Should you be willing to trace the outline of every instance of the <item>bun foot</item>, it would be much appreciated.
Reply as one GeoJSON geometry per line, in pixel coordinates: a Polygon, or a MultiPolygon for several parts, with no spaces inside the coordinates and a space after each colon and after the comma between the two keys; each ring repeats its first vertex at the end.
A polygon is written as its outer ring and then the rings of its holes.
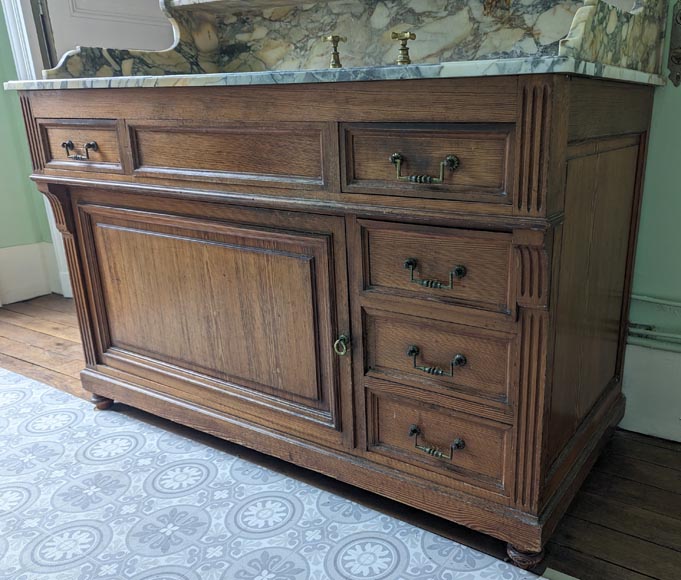
{"type": "Polygon", "coordinates": [[[93,394],[90,400],[95,406],[96,410],[107,410],[111,408],[114,402],[113,400],[96,394],[93,394]]]}
{"type": "Polygon", "coordinates": [[[544,551],[536,552],[525,552],[517,549],[509,543],[507,546],[507,553],[511,561],[515,566],[524,570],[529,570],[539,565],[544,557],[544,551]]]}

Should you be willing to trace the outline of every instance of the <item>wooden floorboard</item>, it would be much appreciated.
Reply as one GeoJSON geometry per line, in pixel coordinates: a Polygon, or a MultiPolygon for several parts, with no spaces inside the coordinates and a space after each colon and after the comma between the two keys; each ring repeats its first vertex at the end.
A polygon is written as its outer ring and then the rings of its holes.
{"type": "MultiPolygon", "coordinates": [[[[550,543],[593,555],[601,560],[622,568],[660,580],[679,580],[681,571],[681,552],[669,549],[611,529],[605,526],[585,521],[566,514],[550,543]]],[[[582,570],[581,580],[589,580],[582,570]]]]}
{"type": "Polygon", "coordinates": [[[617,434],[619,439],[625,439],[645,443],[649,445],[671,450],[677,451],[681,453],[681,442],[678,442],[661,439],[624,430],[619,430],[617,434]]]}
{"type": "Polygon", "coordinates": [[[26,328],[75,342],[81,342],[79,328],[69,325],[65,325],[8,310],[5,306],[0,309],[0,320],[19,327],[26,328]]]}
{"type": "MultiPolygon", "coordinates": [[[[681,580],[681,444],[619,430],[591,473],[548,546],[546,563],[549,567],[581,580],[681,580]]],[[[0,367],[26,376],[84,398],[90,394],[83,390],[78,375],[85,364],[73,301],[50,294],[31,301],[0,308],[0,367]]],[[[362,503],[498,557],[503,557],[504,545],[494,539],[321,476],[245,449],[232,446],[241,454],[248,454],[249,459],[362,503]]],[[[193,434],[225,447],[231,444],[205,435],[193,434]]]]}
{"type": "Polygon", "coordinates": [[[78,328],[78,322],[72,313],[67,313],[38,305],[32,302],[25,302],[8,305],[4,307],[6,310],[31,317],[75,328],[78,328]]]}
{"type": "Polygon", "coordinates": [[[681,552],[681,519],[649,511],[628,503],[621,502],[602,495],[597,495],[582,491],[571,505],[568,513],[575,517],[592,523],[596,523],[625,534],[668,548],[681,552]]]}
{"type": "Polygon", "coordinates": [[[677,450],[653,444],[641,439],[623,436],[617,436],[612,442],[610,449],[611,454],[621,455],[633,459],[656,465],[681,471],[681,449],[677,450]]]}
{"type": "Polygon", "coordinates": [[[69,393],[73,395],[84,399],[89,400],[91,394],[84,390],[80,380],[40,366],[17,359],[0,352],[0,367],[69,393]]]}
{"type": "Polygon", "coordinates": [[[74,300],[65,298],[54,294],[49,295],[37,298],[31,301],[32,303],[47,309],[53,310],[71,315],[75,317],[76,315],[76,310],[74,300]]]}
{"type": "Polygon", "coordinates": [[[65,354],[77,358],[84,359],[82,344],[79,342],[72,341],[33,330],[10,324],[4,321],[0,320],[0,337],[23,343],[29,345],[65,354]]]}
{"type": "Polygon", "coordinates": [[[681,495],[663,490],[638,482],[626,479],[600,471],[598,464],[582,486],[582,492],[596,494],[623,503],[636,506],[642,509],[681,520],[681,495]]]}
{"type": "Polygon", "coordinates": [[[620,455],[608,452],[597,462],[599,470],[622,478],[641,483],[663,490],[675,493],[681,493],[681,475],[678,470],[620,455]]]}
{"type": "Polygon", "coordinates": [[[653,577],[635,572],[607,562],[588,553],[583,553],[552,542],[547,548],[546,562],[549,568],[561,571],[580,580],[649,580],[653,577]]]}

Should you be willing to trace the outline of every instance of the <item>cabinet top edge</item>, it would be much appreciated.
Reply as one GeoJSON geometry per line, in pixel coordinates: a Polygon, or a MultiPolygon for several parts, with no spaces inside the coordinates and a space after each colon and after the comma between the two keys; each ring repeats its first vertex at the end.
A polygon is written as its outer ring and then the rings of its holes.
{"type": "Polygon", "coordinates": [[[667,82],[659,75],[604,64],[582,61],[567,57],[543,57],[453,62],[422,65],[364,67],[337,69],[303,70],[149,76],[76,78],[65,79],[9,81],[4,84],[5,90],[29,91],[36,90],[198,87],[307,84],[457,78],[551,74],[562,74],[614,80],[647,85],[662,86],[667,82]]]}

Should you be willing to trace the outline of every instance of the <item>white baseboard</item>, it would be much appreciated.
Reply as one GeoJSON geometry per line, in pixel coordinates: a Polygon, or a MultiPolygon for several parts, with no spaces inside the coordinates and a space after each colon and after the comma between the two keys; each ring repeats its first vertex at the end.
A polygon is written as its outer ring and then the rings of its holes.
{"type": "Polygon", "coordinates": [[[648,435],[681,442],[681,353],[671,352],[635,345],[627,345],[623,382],[623,390],[627,399],[626,414],[620,426],[625,429],[648,435]]]}
{"type": "Polygon", "coordinates": [[[0,304],[9,304],[33,298],[54,292],[61,293],[61,284],[60,275],[57,269],[53,247],[51,243],[41,242],[43,243],[32,244],[0,249],[0,304]]]}

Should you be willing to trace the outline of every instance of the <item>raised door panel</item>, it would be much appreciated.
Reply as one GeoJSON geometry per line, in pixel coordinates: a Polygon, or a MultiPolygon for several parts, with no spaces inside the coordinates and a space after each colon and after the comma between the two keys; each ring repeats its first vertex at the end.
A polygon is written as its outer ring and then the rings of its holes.
{"type": "Polygon", "coordinates": [[[219,410],[226,404],[231,412],[270,424],[286,416],[310,425],[332,438],[328,431],[341,431],[339,374],[332,345],[337,333],[337,312],[332,235],[342,227],[342,220],[326,218],[334,231],[309,233],[136,211],[85,205],[80,209],[90,253],[90,272],[99,314],[101,357],[105,365],[129,371],[136,365],[185,380],[186,399],[219,410]],[[225,403],[225,394],[235,398],[225,403]]]}

